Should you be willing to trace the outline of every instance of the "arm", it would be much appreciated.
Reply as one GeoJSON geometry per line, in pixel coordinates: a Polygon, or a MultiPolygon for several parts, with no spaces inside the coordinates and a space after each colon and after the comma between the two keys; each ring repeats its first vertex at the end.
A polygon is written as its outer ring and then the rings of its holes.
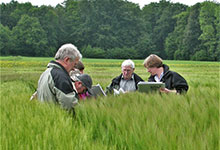
{"type": "Polygon", "coordinates": [[[69,110],[73,108],[78,102],[77,94],[76,93],[73,89],[73,86],[70,78],[69,75],[67,75],[63,73],[58,72],[58,73],[55,74],[54,72],[53,76],[54,86],[51,87],[51,89],[55,95],[57,102],[65,109],[69,110]]]}
{"type": "Polygon", "coordinates": [[[58,102],[61,106],[61,107],[65,109],[70,110],[73,108],[74,108],[75,104],[76,106],[78,102],[78,99],[76,97],[76,93],[74,92],[69,93],[65,93],[55,87],[56,95],[56,99],[57,97],[58,102]]]}
{"type": "Polygon", "coordinates": [[[177,90],[173,89],[175,90],[170,90],[166,88],[160,88],[160,92],[163,93],[173,93],[178,94],[177,90]]]}
{"type": "Polygon", "coordinates": [[[176,91],[176,93],[183,94],[181,93],[186,93],[188,89],[188,85],[186,81],[180,74],[176,73],[174,73],[173,80],[173,85],[176,91]]]}

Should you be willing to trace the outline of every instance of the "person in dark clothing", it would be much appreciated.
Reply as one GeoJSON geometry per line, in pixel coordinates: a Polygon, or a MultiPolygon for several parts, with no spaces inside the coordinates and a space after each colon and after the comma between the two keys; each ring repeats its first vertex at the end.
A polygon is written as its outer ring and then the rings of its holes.
{"type": "Polygon", "coordinates": [[[176,72],[172,71],[170,71],[168,66],[165,63],[164,65],[162,60],[159,56],[152,54],[146,58],[143,63],[145,68],[147,68],[148,72],[152,75],[148,78],[148,82],[161,82],[165,83],[165,88],[161,88],[160,91],[160,92],[169,93],[173,93],[180,94],[185,93],[187,92],[189,87],[188,86],[187,82],[181,75],[176,72]]]}
{"type": "Polygon", "coordinates": [[[137,84],[141,81],[144,81],[141,77],[134,73],[135,67],[135,65],[133,61],[129,59],[123,62],[121,66],[122,70],[122,73],[118,76],[113,79],[111,84],[106,88],[106,94],[110,93],[112,94],[114,90],[114,89],[119,91],[120,89],[125,92],[127,92],[136,91],[138,87],[137,88],[137,84]]]}

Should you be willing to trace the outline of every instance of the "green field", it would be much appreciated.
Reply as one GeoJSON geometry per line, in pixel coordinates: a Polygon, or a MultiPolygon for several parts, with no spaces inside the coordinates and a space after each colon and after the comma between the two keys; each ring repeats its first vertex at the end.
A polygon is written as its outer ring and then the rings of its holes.
{"type": "MultiPolygon", "coordinates": [[[[1,150],[10,149],[16,150],[33,149],[42,149],[44,150],[53,149],[100,150],[108,149],[119,150],[123,149],[140,150],[180,150],[219,150],[219,108],[220,62],[174,61],[163,61],[170,66],[170,69],[179,73],[186,79],[189,85],[189,90],[186,95],[160,94],[145,94],[136,92],[124,94],[116,96],[101,97],[80,102],[76,109],[76,117],[74,118],[64,110],[57,105],[51,105],[34,101],[30,102],[29,98],[36,89],[39,76],[45,70],[47,63],[53,58],[13,57],[0,57],[1,73],[0,105],[1,113],[1,150]]],[[[120,65],[123,60],[87,59],[83,59],[85,66],[85,73],[90,74],[93,80],[93,84],[99,83],[104,89],[111,81],[116,76],[120,74],[121,70],[120,65]]],[[[143,65],[143,60],[134,60],[136,67],[135,72],[141,76],[146,81],[149,75],[143,65]]]]}

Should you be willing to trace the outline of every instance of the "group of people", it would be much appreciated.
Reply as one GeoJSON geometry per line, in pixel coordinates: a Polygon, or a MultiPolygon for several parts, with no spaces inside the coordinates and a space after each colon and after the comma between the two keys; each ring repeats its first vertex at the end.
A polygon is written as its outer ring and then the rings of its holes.
{"type": "MultiPolygon", "coordinates": [[[[63,44],[58,50],[55,56],[55,61],[51,61],[47,66],[47,69],[42,73],[38,82],[38,86],[37,90],[34,95],[40,101],[45,101],[57,103],[61,105],[63,109],[72,110],[77,103],[79,99],[84,99],[92,95],[91,91],[92,85],[92,78],[88,74],[84,74],[83,70],[85,68],[81,60],[82,56],[78,49],[72,44],[63,44]]],[[[144,60],[144,66],[151,75],[148,80],[148,82],[161,82],[165,83],[165,88],[161,88],[159,92],[170,93],[174,93],[179,94],[186,93],[188,89],[188,85],[185,79],[179,74],[173,71],[170,71],[168,65],[164,64],[161,58],[156,55],[152,54],[144,60]]],[[[136,91],[138,88],[137,84],[141,81],[145,81],[141,77],[134,73],[135,68],[135,64],[132,60],[128,59],[123,62],[121,66],[122,72],[119,76],[115,77],[106,89],[106,93],[113,93],[113,89],[122,89],[126,92],[136,91]]]]}

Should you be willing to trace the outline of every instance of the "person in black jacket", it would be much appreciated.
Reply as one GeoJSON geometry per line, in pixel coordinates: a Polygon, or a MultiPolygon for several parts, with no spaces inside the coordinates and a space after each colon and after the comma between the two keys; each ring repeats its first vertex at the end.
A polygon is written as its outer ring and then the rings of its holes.
{"type": "Polygon", "coordinates": [[[145,68],[147,68],[148,71],[151,75],[148,80],[148,82],[161,82],[165,83],[165,88],[160,89],[160,92],[169,93],[174,93],[179,94],[186,93],[188,89],[188,85],[186,80],[179,74],[173,71],[170,71],[168,66],[165,63],[164,65],[162,60],[159,56],[152,54],[146,58],[143,63],[145,68]]]}
{"type": "Polygon", "coordinates": [[[118,76],[113,79],[111,84],[106,88],[106,92],[107,94],[110,93],[112,94],[114,90],[113,89],[119,90],[121,89],[125,92],[127,92],[136,91],[138,87],[137,86],[138,82],[143,81],[144,81],[141,77],[134,73],[135,67],[135,65],[133,61],[129,59],[123,62],[121,66],[122,70],[122,73],[118,76]]]}

